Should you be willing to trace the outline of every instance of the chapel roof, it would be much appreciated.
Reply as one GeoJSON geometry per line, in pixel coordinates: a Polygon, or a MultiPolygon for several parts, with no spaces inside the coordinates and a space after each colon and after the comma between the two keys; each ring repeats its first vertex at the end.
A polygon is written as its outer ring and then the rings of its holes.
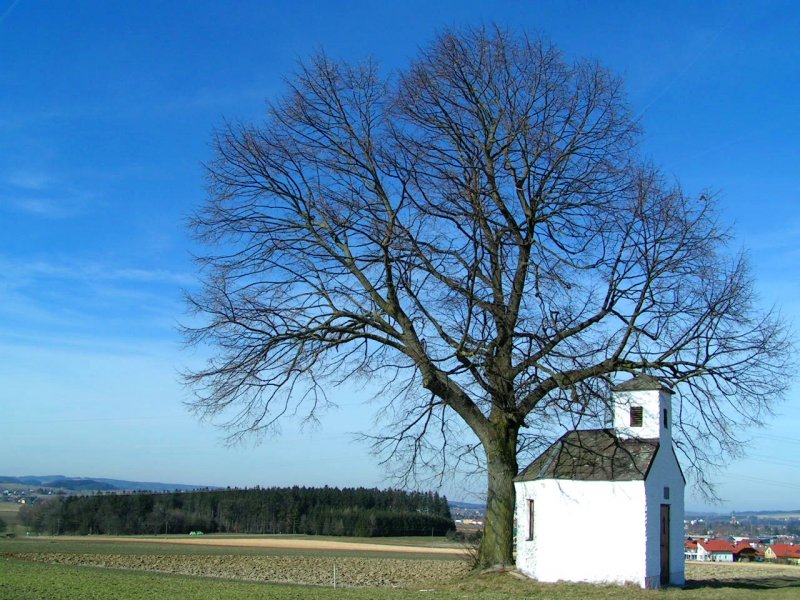
{"type": "Polygon", "coordinates": [[[603,481],[619,481],[642,480],[646,478],[653,460],[659,448],[659,441],[655,439],[622,439],[615,436],[613,429],[599,429],[595,430],[577,430],[566,433],[537,458],[515,478],[515,481],[529,481],[541,479],[561,479],[603,481]]]}
{"type": "Polygon", "coordinates": [[[612,391],[617,392],[662,390],[672,394],[672,390],[665,385],[658,379],[652,376],[645,374],[640,374],[612,388],[612,391]]]}

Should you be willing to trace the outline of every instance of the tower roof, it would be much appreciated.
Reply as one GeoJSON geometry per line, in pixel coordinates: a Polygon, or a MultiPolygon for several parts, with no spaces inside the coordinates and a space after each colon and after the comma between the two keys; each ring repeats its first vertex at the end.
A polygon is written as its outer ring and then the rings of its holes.
{"type": "Polygon", "coordinates": [[[646,374],[640,374],[612,388],[613,392],[639,391],[662,390],[672,394],[674,392],[656,378],[646,374]]]}
{"type": "Polygon", "coordinates": [[[605,481],[645,480],[659,447],[659,440],[621,439],[614,435],[614,430],[606,429],[598,430],[579,430],[568,432],[546,450],[515,478],[515,481],[529,481],[541,479],[559,479],[605,481]]]}

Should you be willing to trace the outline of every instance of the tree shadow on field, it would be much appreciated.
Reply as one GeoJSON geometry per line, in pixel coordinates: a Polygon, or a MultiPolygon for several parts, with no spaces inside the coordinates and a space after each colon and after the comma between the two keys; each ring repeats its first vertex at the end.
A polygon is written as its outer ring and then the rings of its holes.
{"type": "Polygon", "coordinates": [[[685,583],[684,590],[709,588],[713,589],[726,588],[757,590],[777,589],[796,588],[800,589],[800,577],[795,577],[784,576],[780,577],[769,577],[726,579],[694,579],[685,583]]]}

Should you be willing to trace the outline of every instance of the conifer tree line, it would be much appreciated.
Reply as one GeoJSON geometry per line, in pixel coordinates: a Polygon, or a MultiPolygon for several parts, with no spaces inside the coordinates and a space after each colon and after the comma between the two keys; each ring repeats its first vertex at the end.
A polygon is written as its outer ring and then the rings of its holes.
{"type": "Polygon", "coordinates": [[[358,488],[295,488],[235,489],[169,493],[103,494],[61,497],[25,506],[20,511],[20,521],[34,532],[52,534],[104,534],[121,535],[144,534],[182,534],[198,531],[209,533],[292,534],[358,536],[368,537],[387,536],[444,535],[455,528],[446,497],[433,492],[412,492],[358,488]]]}

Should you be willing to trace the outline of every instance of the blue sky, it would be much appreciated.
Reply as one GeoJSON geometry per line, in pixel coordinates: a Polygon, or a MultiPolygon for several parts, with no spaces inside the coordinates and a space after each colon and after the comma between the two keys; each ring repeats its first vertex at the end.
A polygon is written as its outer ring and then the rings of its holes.
{"type": "MultiPolygon", "coordinates": [[[[178,370],[201,359],[183,348],[175,326],[185,315],[180,291],[196,284],[185,218],[205,197],[201,163],[211,157],[210,131],[225,118],[259,119],[265,98],[275,98],[300,59],[321,48],[336,58],[354,59],[371,55],[387,69],[399,68],[442,27],[493,22],[552,39],[569,56],[595,58],[625,78],[631,104],[644,126],[643,150],[690,191],[718,190],[724,220],[732,225],[737,244],[748,249],[764,306],[776,305],[796,324],[800,315],[800,120],[797,110],[800,87],[800,6],[792,1],[734,2],[405,1],[401,2],[135,2],[0,0],[0,475],[62,474],[216,485],[389,485],[367,447],[353,441],[351,433],[372,426],[373,409],[357,391],[336,396],[341,408],[326,415],[321,429],[307,430],[287,421],[279,438],[227,449],[214,426],[197,422],[181,404],[189,396],[179,382],[178,370]]],[[[800,508],[800,387],[795,386],[768,429],[751,432],[745,458],[716,475],[725,503],[715,509],[800,508]]],[[[465,480],[445,490],[451,498],[477,499],[483,484],[465,480]]],[[[689,507],[706,506],[690,494],[689,507]]]]}

